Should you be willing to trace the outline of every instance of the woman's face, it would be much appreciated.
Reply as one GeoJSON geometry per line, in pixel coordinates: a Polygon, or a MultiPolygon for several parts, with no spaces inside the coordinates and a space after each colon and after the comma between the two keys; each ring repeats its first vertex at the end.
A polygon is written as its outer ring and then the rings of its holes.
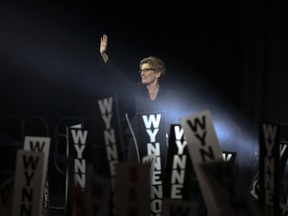
{"type": "Polygon", "coordinates": [[[141,80],[142,84],[147,85],[152,84],[150,83],[157,82],[158,80],[158,79],[160,76],[161,75],[159,71],[156,71],[156,69],[151,67],[148,63],[145,63],[141,65],[140,73],[141,77],[141,80]]]}

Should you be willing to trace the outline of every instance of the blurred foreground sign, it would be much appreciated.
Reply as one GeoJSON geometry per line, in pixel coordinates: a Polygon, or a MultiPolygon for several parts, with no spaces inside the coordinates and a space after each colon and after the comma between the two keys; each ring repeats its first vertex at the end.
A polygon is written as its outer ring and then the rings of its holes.
{"type": "Polygon", "coordinates": [[[223,161],[222,152],[221,148],[218,141],[212,120],[211,115],[209,111],[205,111],[197,114],[180,118],[180,122],[184,130],[184,133],[186,137],[188,150],[194,167],[203,196],[208,211],[211,216],[215,215],[215,216],[219,215],[220,207],[217,203],[215,196],[211,196],[211,187],[209,183],[209,179],[204,175],[203,170],[199,167],[206,163],[216,161],[223,161]]]}

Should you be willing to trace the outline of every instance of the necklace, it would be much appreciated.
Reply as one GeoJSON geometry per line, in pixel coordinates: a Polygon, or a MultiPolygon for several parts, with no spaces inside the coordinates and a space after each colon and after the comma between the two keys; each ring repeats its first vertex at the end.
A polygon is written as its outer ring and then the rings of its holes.
{"type": "Polygon", "coordinates": [[[154,95],[158,93],[159,90],[155,92],[149,92],[150,95],[154,95]]]}
{"type": "Polygon", "coordinates": [[[159,85],[157,89],[157,86],[154,90],[154,92],[152,92],[148,91],[150,95],[156,95],[159,91],[159,85]]]}

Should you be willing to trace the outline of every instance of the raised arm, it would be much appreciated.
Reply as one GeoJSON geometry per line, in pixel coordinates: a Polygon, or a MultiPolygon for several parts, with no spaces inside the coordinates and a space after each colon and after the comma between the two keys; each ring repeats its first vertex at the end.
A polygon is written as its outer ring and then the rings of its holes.
{"type": "Polygon", "coordinates": [[[108,36],[106,34],[102,34],[104,35],[100,38],[100,50],[99,50],[104,62],[106,63],[108,61],[109,57],[106,51],[107,50],[108,42],[108,36]]]}
{"type": "Polygon", "coordinates": [[[132,89],[130,88],[136,85],[136,83],[129,78],[129,77],[124,74],[122,70],[121,70],[114,64],[112,60],[109,60],[108,62],[109,57],[107,53],[108,41],[108,36],[105,34],[103,34],[100,40],[100,46],[99,50],[103,60],[106,63],[101,62],[100,68],[102,72],[110,74],[111,77],[118,83],[120,88],[127,88],[132,89]]]}

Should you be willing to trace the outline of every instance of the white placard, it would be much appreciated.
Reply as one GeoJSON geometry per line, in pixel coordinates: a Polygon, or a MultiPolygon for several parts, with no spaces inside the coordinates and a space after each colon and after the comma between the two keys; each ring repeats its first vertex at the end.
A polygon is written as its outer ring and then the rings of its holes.
{"type": "Polygon", "coordinates": [[[218,141],[212,120],[211,115],[209,111],[204,111],[194,115],[182,117],[180,118],[180,122],[184,131],[185,136],[186,136],[189,153],[192,161],[203,196],[203,197],[210,216],[215,216],[219,215],[220,208],[217,203],[216,197],[211,194],[211,190],[210,186],[209,181],[203,173],[203,172],[199,167],[201,164],[214,161],[223,161],[222,152],[220,145],[218,141]]]}
{"type": "Polygon", "coordinates": [[[20,149],[17,152],[17,157],[15,173],[14,187],[12,207],[12,216],[26,215],[33,216],[37,216],[42,215],[43,193],[45,178],[42,171],[46,169],[44,162],[44,153],[40,152],[28,151],[20,149]]]}

